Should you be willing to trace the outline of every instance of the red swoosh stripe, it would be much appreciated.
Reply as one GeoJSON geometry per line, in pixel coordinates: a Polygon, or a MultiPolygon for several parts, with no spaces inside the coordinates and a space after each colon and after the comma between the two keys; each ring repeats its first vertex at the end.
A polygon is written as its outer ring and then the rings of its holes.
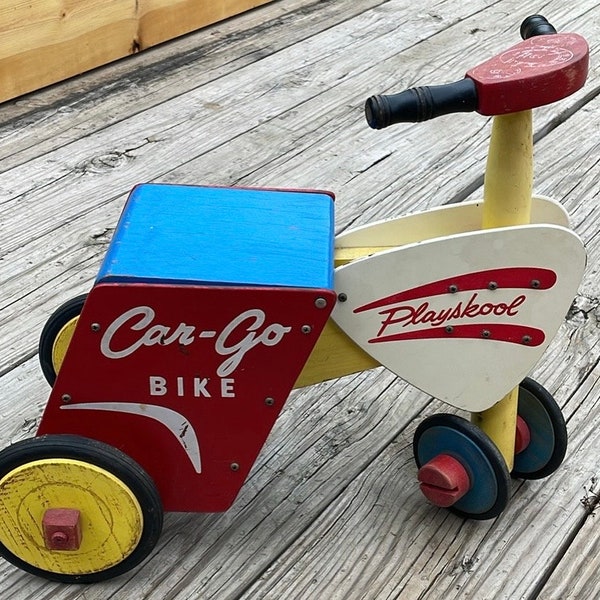
{"type": "Polygon", "coordinates": [[[422,339],[476,339],[506,342],[534,347],[542,344],[545,340],[545,335],[543,331],[535,328],[520,325],[495,323],[493,324],[470,324],[453,326],[450,331],[445,327],[439,327],[422,329],[378,337],[368,340],[369,343],[391,342],[422,339]]]}
{"type": "Polygon", "coordinates": [[[545,290],[549,289],[556,283],[557,277],[555,272],[548,269],[528,267],[511,267],[470,273],[449,278],[430,283],[397,293],[356,308],[353,312],[358,313],[392,304],[428,297],[450,293],[450,286],[456,286],[456,292],[488,289],[491,281],[499,288],[509,288],[545,290]],[[536,282],[535,287],[532,282],[536,282]]]}

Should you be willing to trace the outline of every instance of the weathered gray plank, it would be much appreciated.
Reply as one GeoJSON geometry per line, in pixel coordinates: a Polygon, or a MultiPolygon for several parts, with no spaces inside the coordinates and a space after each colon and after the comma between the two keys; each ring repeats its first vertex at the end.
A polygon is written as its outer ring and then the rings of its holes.
{"type": "MultiPolygon", "coordinates": [[[[600,536],[598,534],[598,526],[597,507],[600,499],[598,485],[600,469],[596,468],[589,482],[581,491],[581,503],[589,514],[578,531],[573,534],[574,539],[567,545],[565,554],[561,556],[556,569],[540,591],[538,600],[561,600],[567,598],[575,598],[583,600],[594,600],[598,597],[600,588],[599,571],[600,536]]],[[[585,388],[587,394],[586,398],[598,398],[598,374],[590,379],[585,388]]],[[[592,445],[599,442],[593,438],[585,441],[586,451],[592,454],[595,450],[592,445]]],[[[593,421],[597,420],[597,406],[595,411],[587,411],[588,417],[593,421]]],[[[589,409],[591,402],[587,403],[589,409]]]]}
{"type": "MultiPolygon", "coordinates": [[[[222,21],[192,34],[154,48],[153,52],[134,57],[134,61],[123,60],[5,104],[0,115],[0,172],[105,127],[131,115],[171,99],[204,83],[225,76],[238,69],[282,48],[293,44],[329,25],[330,19],[344,20],[353,13],[352,5],[337,6],[335,12],[326,19],[312,19],[311,15],[318,6],[314,0],[280,0],[275,4],[263,6],[226,21],[222,21]],[[268,27],[268,45],[260,45],[260,35],[268,27]],[[292,18],[297,27],[289,27],[292,18]],[[110,110],[102,110],[109,102],[110,110]]],[[[370,5],[364,2],[353,12],[366,10],[370,5]]]]}

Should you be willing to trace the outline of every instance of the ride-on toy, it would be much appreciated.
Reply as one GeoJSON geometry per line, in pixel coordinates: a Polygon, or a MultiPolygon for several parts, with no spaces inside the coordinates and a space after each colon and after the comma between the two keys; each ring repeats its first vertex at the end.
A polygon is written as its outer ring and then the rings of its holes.
{"type": "Polygon", "coordinates": [[[224,511],[232,504],[292,389],[381,365],[453,407],[473,413],[470,421],[449,413],[431,416],[418,426],[413,444],[421,488],[430,501],[469,518],[484,519],[498,516],[509,501],[509,477],[538,478],[552,473],[562,461],[566,447],[566,425],[552,395],[527,376],[558,329],[578,288],[585,265],[585,251],[560,205],[545,197],[532,197],[532,108],[564,98],[585,84],[588,44],[577,34],[557,34],[543,18],[534,16],[523,22],[522,42],[470,71],[459,83],[370,98],[365,108],[370,126],[378,128],[400,121],[422,120],[455,111],[474,111],[494,116],[483,202],[469,202],[366,225],[334,237],[333,196],[316,191],[141,185],[132,190],[91,293],[64,304],[49,318],[40,339],[40,363],[52,390],[35,438],[16,443],[0,452],[0,552],[7,560],[35,574],[66,582],[94,582],[121,574],[145,559],[158,539],[164,511],[224,511]]]}

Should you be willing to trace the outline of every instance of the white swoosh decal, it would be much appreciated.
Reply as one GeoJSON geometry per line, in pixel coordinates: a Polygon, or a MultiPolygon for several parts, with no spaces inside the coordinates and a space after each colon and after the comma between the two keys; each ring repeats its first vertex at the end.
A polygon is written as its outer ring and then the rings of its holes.
{"type": "Polygon", "coordinates": [[[63,405],[59,408],[63,410],[94,410],[116,412],[144,416],[158,421],[168,429],[183,447],[197,473],[201,473],[201,459],[198,441],[194,428],[188,420],[181,414],[171,409],[156,405],[115,402],[99,402],[97,403],[87,403],[63,405]]]}

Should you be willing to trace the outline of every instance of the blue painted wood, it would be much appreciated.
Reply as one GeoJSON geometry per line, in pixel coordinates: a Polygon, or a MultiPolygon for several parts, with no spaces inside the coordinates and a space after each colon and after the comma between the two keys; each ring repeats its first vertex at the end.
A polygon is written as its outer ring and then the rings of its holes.
{"type": "Polygon", "coordinates": [[[333,250],[334,218],[332,197],[324,192],[202,187],[160,184],[142,184],[131,192],[98,275],[97,282],[119,281],[124,282],[159,281],[188,283],[281,286],[323,288],[333,288],[333,250]]]}

